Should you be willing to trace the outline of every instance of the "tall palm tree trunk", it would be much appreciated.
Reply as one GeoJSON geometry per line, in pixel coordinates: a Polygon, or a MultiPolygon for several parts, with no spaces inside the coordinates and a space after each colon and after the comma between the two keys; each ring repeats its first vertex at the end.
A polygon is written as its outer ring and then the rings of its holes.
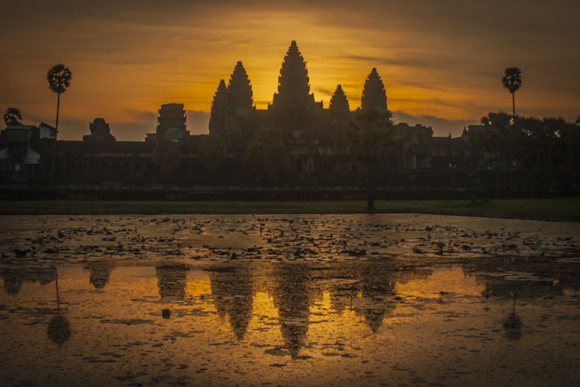
{"type": "Polygon", "coordinates": [[[59,117],[60,95],[62,93],[57,93],[57,111],[56,115],[55,134],[53,149],[52,162],[50,180],[50,188],[54,187],[54,180],[56,161],[57,144],[58,130],[59,117]]]}
{"type": "Polygon", "coordinates": [[[371,214],[375,212],[375,176],[374,171],[373,169],[369,169],[367,176],[368,180],[367,203],[367,213],[371,214]]]}
{"type": "Polygon", "coordinates": [[[515,94],[516,93],[512,92],[512,99],[513,113],[514,118],[515,116],[515,94]]]}

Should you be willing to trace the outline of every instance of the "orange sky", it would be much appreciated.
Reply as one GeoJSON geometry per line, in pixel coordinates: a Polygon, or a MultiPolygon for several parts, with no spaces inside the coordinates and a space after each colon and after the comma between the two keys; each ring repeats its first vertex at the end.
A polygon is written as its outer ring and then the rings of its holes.
{"type": "Polygon", "coordinates": [[[22,111],[25,124],[54,123],[57,96],[49,90],[46,78],[48,68],[58,63],[64,63],[74,73],[71,86],[61,99],[61,136],[68,140],[81,140],[93,118],[101,117],[110,123],[113,135],[119,140],[141,140],[155,129],[157,110],[161,104],[171,102],[183,103],[188,112],[188,129],[193,133],[207,133],[208,114],[213,96],[220,79],[228,80],[237,61],[242,60],[252,83],[257,108],[265,108],[276,91],[280,66],[291,41],[296,40],[308,66],[311,88],[317,101],[323,101],[326,108],[337,83],[343,85],[352,110],[359,106],[363,84],[371,69],[376,67],[386,87],[389,107],[395,114],[395,120],[432,126],[436,135],[460,135],[464,125],[477,122],[490,111],[511,111],[511,95],[501,84],[504,68],[516,66],[522,70],[523,86],[516,94],[516,109],[519,114],[535,116],[560,116],[572,121],[580,112],[580,53],[576,47],[580,34],[576,19],[580,6],[576,1],[508,1],[490,0],[484,4],[469,5],[457,0],[438,2],[415,0],[400,2],[362,0],[358,2],[336,1],[291,2],[252,0],[242,3],[226,0],[211,2],[176,0],[157,2],[147,0],[103,1],[94,4],[81,1],[23,0],[0,6],[0,19],[4,28],[0,38],[1,61],[0,108],[17,107],[22,111]]]}

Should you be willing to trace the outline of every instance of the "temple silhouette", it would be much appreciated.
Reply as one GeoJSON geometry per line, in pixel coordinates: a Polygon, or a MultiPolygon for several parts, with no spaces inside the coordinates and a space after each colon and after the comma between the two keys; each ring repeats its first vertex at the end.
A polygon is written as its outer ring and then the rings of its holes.
{"type": "MultiPolygon", "coordinates": [[[[89,133],[80,141],[56,141],[55,186],[71,190],[187,190],[217,187],[235,188],[322,189],[333,188],[358,189],[364,179],[363,167],[352,154],[352,144],[345,133],[357,111],[388,110],[385,86],[376,68],[372,68],[362,87],[361,107],[353,111],[341,85],[337,85],[327,108],[311,94],[307,65],[296,43],[292,41],[281,65],[277,91],[266,109],[257,109],[254,104],[251,81],[241,61],[236,64],[228,82],[220,80],[212,102],[208,135],[191,135],[187,128],[185,106],[176,102],[160,106],[157,128],[142,141],[117,141],[105,118],[96,118],[89,126],[89,133]]],[[[491,196],[544,195],[550,192],[575,193],[580,185],[579,135],[575,125],[565,128],[574,140],[554,154],[562,156],[557,165],[545,164],[539,155],[536,164],[525,165],[527,155],[512,152],[508,157],[505,148],[494,149],[492,132],[500,120],[510,116],[505,114],[465,128],[461,137],[435,137],[431,127],[398,123],[394,125],[390,155],[374,182],[378,190],[400,191],[402,197],[409,198],[409,192],[449,192],[480,193],[491,196]]],[[[45,123],[34,126],[12,122],[0,135],[0,187],[27,189],[48,187],[56,129],[45,123]]]]}

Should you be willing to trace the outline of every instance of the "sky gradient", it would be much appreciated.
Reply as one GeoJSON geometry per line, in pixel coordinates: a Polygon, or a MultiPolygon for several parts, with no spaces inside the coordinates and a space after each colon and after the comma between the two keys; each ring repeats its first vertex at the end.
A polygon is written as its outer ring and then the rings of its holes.
{"type": "Polygon", "coordinates": [[[389,109],[394,112],[395,121],[432,126],[437,136],[459,136],[465,125],[476,123],[490,111],[511,111],[511,95],[500,83],[506,67],[520,67],[523,85],[516,93],[516,112],[521,115],[539,117],[561,117],[573,121],[580,113],[580,30],[577,19],[580,3],[575,0],[494,0],[471,2],[455,0],[415,0],[397,1],[375,0],[248,1],[144,0],[86,2],[82,1],[21,0],[1,2],[0,65],[0,108],[16,107],[22,111],[24,123],[36,125],[43,121],[54,125],[57,96],[49,90],[45,74],[51,66],[62,63],[73,72],[70,89],[61,96],[60,136],[67,140],[81,140],[95,117],[105,118],[117,140],[143,140],[146,133],[154,133],[159,106],[170,102],[183,103],[188,113],[188,128],[192,134],[206,133],[212,99],[221,78],[228,81],[238,59],[242,61],[252,83],[255,106],[266,108],[277,88],[278,75],[285,54],[292,40],[296,40],[309,70],[311,93],[327,107],[336,85],[342,84],[352,110],[359,107],[363,84],[372,68],[376,67],[385,85],[389,109]]]}

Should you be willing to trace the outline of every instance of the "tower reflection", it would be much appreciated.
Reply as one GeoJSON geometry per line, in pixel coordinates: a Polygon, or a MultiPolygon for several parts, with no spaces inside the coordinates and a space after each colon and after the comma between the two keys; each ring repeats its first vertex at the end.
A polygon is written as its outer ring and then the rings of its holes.
{"type": "Polygon", "coordinates": [[[89,282],[93,285],[95,289],[102,290],[109,281],[110,279],[110,275],[115,267],[113,263],[107,262],[93,262],[86,265],[83,269],[90,271],[90,275],[89,282]]]}
{"type": "Polygon", "coordinates": [[[357,314],[361,314],[365,317],[365,321],[373,332],[377,332],[383,322],[385,315],[394,309],[394,305],[389,303],[395,295],[396,272],[393,271],[391,267],[364,264],[359,266],[358,273],[358,278],[360,279],[361,301],[355,309],[357,314]]]}
{"type": "Polygon", "coordinates": [[[18,268],[4,268],[0,269],[0,277],[4,277],[4,286],[5,290],[8,295],[15,295],[19,293],[24,282],[37,282],[41,285],[45,285],[57,279],[57,272],[55,267],[20,267],[18,268]]]}
{"type": "Polygon", "coordinates": [[[253,283],[254,283],[252,269],[246,264],[229,264],[210,268],[209,278],[210,278],[211,291],[218,314],[223,319],[229,318],[229,322],[237,340],[241,341],[246,333],[252,316],[254,288],[253,283]]]}
{"type": "Polygon", "coordinates": [[[313,299],[314,294],[310,286],[309,280],[309,275],[310,268],[305,265],[281,264],[276,266],[272,272],[273,288],[273,298],[274,304],[278,309],[281,333],[284,341],[284,345],[290,352],[293,358],[298,356],[300,348],[304,346],[308,330],[310,310],[310,306],[314,304],[313,299]]]}

